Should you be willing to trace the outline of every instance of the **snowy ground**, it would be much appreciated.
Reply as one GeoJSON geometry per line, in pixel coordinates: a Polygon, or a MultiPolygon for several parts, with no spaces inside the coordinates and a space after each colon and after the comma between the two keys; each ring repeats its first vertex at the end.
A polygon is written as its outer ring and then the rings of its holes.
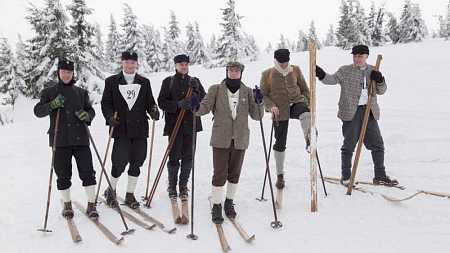
{"type": "MultiPolygon", "coordinates": [[[[276,232],[268,224],[273,220],[270,202],[257,202],[264,173],[264,158],[258,122],[251,122],[251,144],[247,153],[237,199],[237,211],[244,227],[256,234],[256,240],[251,246],[245,243],[230,224],[225,223],[224,228],[233,252],[344,252],[447,252],[450,245],[450,200],[424,196],[397,205],[388,202],[378,196],[355,192],[350,198],[343,187],[327,184],[329,195],[326,199],[319,184],[319,213],[309,213],[309,188],[307,162],[299,122],[291,122],[287,154],[287,187],[285,193],[285,206],[278,216],[285,226],[276,232]]],[[[209,144],[211,116],[203,117],[205,131],[199,134],[196,164],[196,218],[195,228],[200,240],[192,241],[185,239],[190,227],[179,227],[175,235],[168,235],[157,229],[149,232],[138,228],[136,234],[127,237],[124,245],[118,247],[107,241],[85,217],[77,212],[76,220],[83,239],[81,244],[73,244],[60,213],[59,195],[53,191],[49,226],[55,233],[44,235],[35,230],[42,226],[51,153],[47,145],[48,118],[38,119],[33,116],[32,107],[35,102],[22,99],[18,102],[15,123],[0,128],[0,163],[2,168],[0,203],[0,252],[120,252],[127,251],[170,252],[221,252],[217,236],[210,219],[208,197],[210,190],[212,156],[209,144]]],[[[373,49],[369,62],[374,62],[378,52],[383,54],[382,70],[388,82],[388,93],[379,99],[382,109],[381,128],[386,144],[386,164],[389,173],[407,186],[407,190],[371,188],[371,190],[397,197],[407,196],[417,189],[450,192],[450,101],[450,87],[446,78],[450,67],[450,43],[439,40],[430,40],[423,43],[391,46],[373,49]]],[[[340,167],[341,123],[336,117],[339,88],[318,84],[318,106],[319,150],[325,175],[338,176],[340,167]]],[[[350,52],[327,48],[318,52],[318,64],[330,73],[351,61],[350,52]]],[[[152,209],[146,211],[173,226],[166,191],[166,171],[155,198],[152,209]]],[[[249,64],[244,73],[244,80],[249,85],[258,84],[261,71],[272,64],[272,56],[262,56],[260,61],[249,64]]],[[[102,156],[106,146],[107,131],[98,106],[96,106],[97,117],[91,128],[102,156]]],[[[157,123],[152,179],[162,157],[167,141],[162,135],[163,120],[157,123]]],[[[190,73],[200,77],[205,87],[222,80],[224,69],[206,70],[194,67],[190,73]]],[[[110,210],[100,206],[101,220],[118,235],[123,229],[118,216],[110,210]]],[[[373,174],[370,153],[364,150],[357,177],[362,180],[371,180],[373,174]]],[[[73,198],[85,202],[85,196],[74,168],[73,198]]],[[[299,65],[307,75],[307,53],[294,54],[292,62],[299,65]]],[[[156,97],[164,74],[150,76],[156,97]]],[[[140,196],[145,191],[146,163],[137,191],[140,196]]],[[[119,192],[123,193],[126,186],[125,176],[119,183],[119,192]]],[[[270,120],[267,114],[264,121],[267,136],[270,129],[270,120]]],[[[94,160],[98,172],[98,162],[94,160]]]]}

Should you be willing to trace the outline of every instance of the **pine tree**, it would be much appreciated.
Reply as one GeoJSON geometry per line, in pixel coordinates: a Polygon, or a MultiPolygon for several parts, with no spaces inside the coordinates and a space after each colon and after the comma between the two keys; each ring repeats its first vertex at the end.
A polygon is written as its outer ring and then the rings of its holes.
{"type": "Polygon", "coordinates": [[[388,36],[392,42],[394,44],[398,43],[398,42],[400,38],[400,34],[398,22],[396,18],[392,13],[388,13],[389,19],[386,30],[387,30],[386,32],[388,36]]]}
{"type": "Polygon", "coordinates": [[[421,17],[420,9],[418,5],[413,3],[409,0],[405,0],[404,6],[400,20],[399,31],[400,31],[399,42],[404,43],[422,41],[427,33],[427,29],[425,25],[424,21],[421,17]]]}
{"type": "Polygon", "coordinates": [[[269,54],[273,52],[274,51],[273,48],[272,44],[270,41],[264,51],[265,53],[269,54]]]}
{"type": "Polygon", "coordinates": [[[0,103],[4,105],[11,105],[14,109],[15,102],[19,94],[19,89],[23,82],[18,74],[17,67],[17,63],[13,53],[10,47],[6,38],[0,38],[0,99],[1,99],[0,103]]]}
{"type": "Polygon", "coordinates": [[[180,40],[181,30],[179,27],[179,22],[177,21],[175,13],[172,10],[170,14],[170,19],[168,29],[168,38],[171,40],[168,40],[170,49],[171,53],[172,51],[172,56],[174,56],[178,54],[184,53],[184,48],[185,48],[183,44],[180,40]]]}
{"type": "Polygon", "coordinates": [[[280,36],[280,39],[277,45],[277,49],[287,49],[288,47],[288,42],[284,35],[282,33],[280,36]]]}
{"type": "Polygon", "coordinates": [[[317,49],[321,49],[322,46],[320,41],[317,36],[316,29],[314,23],[314,21],[311,21],[309,31],[308,38],[309,40],[313,40],[315,42],[317,49]]]}
{"type": "Polygon", "coordinates": [[[366,21],[370,34],[373,34],[375,29],[377,17],[377,12],[376,7],[374,2],[372,0],[368,16],[367,17],[366,21]]]}
{"type": "Polygon", "coordinates": [[[23,54],[26,58],[27,66],[26,65],[25,86],[23,91],[26,96],[37,98],[41,90],[46,87],[49,81],[56,80],[55,69],[55,62],[58,57],[67,57],[71,55],[71,44],[69,38],[68,29],[66,24],[68,19],[64,10],[59,0],[46,0],[44,8],[39,8],[33,5],[28,6],[26,18],[31,25],[34,35],[32,38],[26,41],[23,54]]]}
{"type": "Polygon", "coordinates": [[[298,34],[297,45],[296,43],[296,48],[295,52],[300,52],[307,51],[308,49],[308,36],[301,30],[299,30],[298,34]]]}
{"type": "MultiPolygon", "coordinates": [[[[192,45],[190,47],[186,46],[186,50],[189,56],[191,56],[191,63],[196,64],[206,64],[209,62],[209,58],[206,47],[205,46],[203,38],[200,32],[198,23],[196,22],[195,21],[195,26],[193,27],[192,28],[192,35],[190,35],[191,32],[187,32],[188,40],[187,44],[191,43],[189,41],[189,37],[192,36],[191,41],[192,39],[192,45]]],[[[191,28],[187,27],[187,30],[191,29],[191,28]]]]}
{"type": "Polygon", "coordinates": [[[326,38],[324,42],[324,46],[326,47],[335,46],[337,42],[336,43],[336,38],[334,30],[332,25],[330,25],[328,32],[326,36],[326,38]]]}
{"type": "Polygon", "coordinates": [[[175,54],[176,53],[172,51],[172,45],[173,39],[172,41],[171,36],[168,30],[164,27],[163,29],[164,37],[161,49],[161,68],[166,71],[170,71],[174,69],[174,65],[173,58],[175,54]]]}
{"type": "Polygon", "coordinates": [[[374,46],[380,46],[384,45],[387,41],[387,40],[384,27],[384,20],[385,12],[383,7],[379,7],[377,12],[374,24],[374,26],[371,32],[372,44],[374,46]]]}
{"type": "Polygon", "coordinates": [[[367,19],[363,8],[358,0],[342,0],[341,11],[341,16],[339,22],[339,26],[336,34],[337,40],[337,46],[338,46],[344,49],[349,49],[355,45],[360,44],[371,45],[371,37],[369,28],[367,23],[367,19]]]}
{"type": "Polygon", "coordinates": [[[119,32],[117,30],[117,26],[114,18],[112,14],[110,16],[110,25],[109,25],[105,51],[105,58],[106,62],[108,62],[110,72],[111,71],[116,71],[119,69],[120,57],[121,53],[120,36],[119,32]]]}
{"type": "Polygon", "coordinates": [[[244,58],[243,51],[243,45],[242,36],[240,31],[241,25],[240,21],[242,17],[236,13],[235,4],[235,0],[228,0],[226,8],[222,9],[223,18],[223,23],[219,24],[222,26],[222,34],[218,41],[219,45],[217,49],[215,54],[218,66],[225,66],[227,62],[232,61],[237,61],[244,58]]]}
{"type": "Polygon", "coordinates": [[[449,1],[447,8],[446,23],[445,27],[445,31],[444,36],[446,40],[450,40],[450,0],[449,1]]]}
{"type": "Polygon", "coordinates": [[[106,68],[105,59],[105,48],[104,43],[102,38],[103,36],[100,26],[97,22],[94,27],[94,33],[95,37],[94,46],[94,53],[99,57],[99,61],[101,65],[102,66],[98,66],[103,70],[107,69],[106,68]]]}
{"type": "Polygon", "coordinates": [[[353,0],[353,4],[355,8],[355,14],[354,16],[357,30],[356,31],[356,37],[355,44],[363,44],[369,46],[371,46],[371,32],[366,21],[367,20],[365,12],[363,8],[358,0],[353,0]]]}
{"type": "Polygon", "coordinates": [[[124,3],[124,15],[121,26],[122,28],[122,34],[121,47],[122,51],[129,51],[136,52],[138,56],[139,62],[139,70],[144,73],[148,73],[152,71],[151,70],[147,63],[147,57],[144,52],[143,37],[142,32],[139,28],[137,20],[137,16],[133,12],[132,8],[128,4],[124,3]]]}
{"type": "Polygon", "coordinates": [[[75,63],[75,71],[78,80],[77,84],[91,92],[95,91],[95,92],[100,93],[99,87],[101,84],[99,80],[95,81],[96,78],[103,79],[104,75],[101,69],[101,55],[99,55],[94,51],[95,27],[86,20],[87,15],[92,14],[92,10],[86,6],[85,0],[73,0],[71,4],[67,8],[72,17],[72,22],[69,26],[72,46],[72,58],[75,63]]]}
{"type": "Polygon", "coordinates": [[[146,55],[147,55],[147,63],[149,67],[152,72],[157,72],[161,70],[161,40],[159,31],[156,30],[153,26],[149,25],[143,25],[144,50],[146,55]]]}

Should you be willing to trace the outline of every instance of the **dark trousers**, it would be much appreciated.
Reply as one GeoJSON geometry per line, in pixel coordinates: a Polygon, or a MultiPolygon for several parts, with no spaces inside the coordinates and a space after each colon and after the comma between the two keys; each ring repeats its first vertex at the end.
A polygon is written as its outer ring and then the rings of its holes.
{"type": "Polygon", "coordinates": [[[217,187],[224,186],[227,180],[231,183],[238,184],[240,176],[243,162],[245,154],[245,150],[239,150],[235,149],[233,140],[230,147],[226,149],[218,148],[213,148],[213,160],[214,172],[212,180],[212,185],[217,187]]]}
{"type": "Polygon", "coordinates": [[[287,136],[288,132],[289,120],[285,120],[287,121],[278,121],[278,123],[274,125],[274,132],[275,142],[273,146],[273,150],[280,152],[284,152],[286,149],[287,136]]]}
{"type": "Polygon", "coordinates": [[[129,163],[128,176],[138,177],[140,174],[140,168],[143,164],[146,158],[147,150],[147,138],[115,138],[114,141],[112,153],[112,170],[111,175],[118,179],[125,170],[125,168],[129,163]]]}
{"type": "MultiPolygon", "coordinates": [[[[341,166],[342,178],[347,179],[351,176],[352,159],[354,150],[358,142],[362,126],[365,108],[365,106],[359,106],[352,121],[343,121],[342,130],[344,141],[341,150],[341,159],[342,163],[341,166]]],[[[377,122],[371,112],[370,115],[364,140],[364,144],[367,149],[371,151],[372,158],[374,166],[375,177],[383,176],[385,175],[384,156],[384,142],[377,122]]]]}
{"type": "MultiPolygon", "coordinates": [[[[277,122],[279,123],[274,125],[274,130],[275,142],[273,146],[274,151],[283,152],[286,150],[287,136],[288,132],[289,120],[284,120],[286,121],[279,121],[277,122]]],[[[295,103],[290,106],[290,119],[294,119],[299,120],[300,115],[306,112],[310,112],[306,104],[302,103],[295,103]]]]}
{"type": "Polygon", "coordinates": [[[76,161],[79,177],[82,181],[82,185],[85,186],[96,185],[95,172],[93,166],[92,157],[91,152],[89,146],[69,146],[65,147],[58,147],[55,149],[54,166],[54,170],[57,177],[57,190],[65,190],[71,187],[72,167],[72,155],[76,161]]]}
{"type": "Polygon", "coordinates": [[[179,131],[177,135],[171,150],[169,154],[169,159],[167,164],[168,170],[169,187],[176,187],[178,180],[178,174],[180,170],[180,164],[181,166],[181,171],[179,175],[179,185],[184,187],[187,185],[192,167],[192,149],[193,135],[190,133],[183,133],[183,131],[179,131]]]}

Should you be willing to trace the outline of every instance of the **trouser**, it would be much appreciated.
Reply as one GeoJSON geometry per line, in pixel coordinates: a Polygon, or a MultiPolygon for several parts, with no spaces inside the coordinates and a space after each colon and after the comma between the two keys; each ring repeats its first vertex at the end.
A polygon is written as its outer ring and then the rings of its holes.
{"type": "MultiPolygon", "coordinates": [[[[343,121],[342,130],[344,141],[341,150],[341,171],[343,179],[348,179],[351,175],[352,159],[354,150],[358,142],[362,126],[365,109],[365,106],[358,106],[356,113],[351,121],[343,121]]],[[[384,155],[384,151],[385,151],[383,139],[378,124],[371,111],[369,118],[366,132],[364,140],[364,144],[367,149],[371,151],[372,158],[374,165],[375,178],[385,176],[384,155]]]]}
{"type": "Polygon", "coordinates": [[[242,166],[245,154],[245,150],[241,150],[235,149],[233,140],[230,147],[225,149],[221,148],[217,148],[213,147],[213,160],[214,172],[212,180],[212,185],[217,187],[224,186],[227,181],[236,184],[239,182],[242,166]]]}
{"type": "Polygon", "coordinates": [[[179,131],[177,135],[171,150],[169,154],[169,160],[167,164],[168,171],[169,187],[175,188],[178,181],[180,186],[185,187],[187,185],[192,167],[192,149],[193,135],[191,134],[183,133],[183,131],[179,131]],[[181,171],[179,175],[180,168],[181,164],[181,171]]]}
{"type": "Polygon", "coordinates": [[[114,141],[112,153],[112,168],[111,175],[115,178],[119,178],[124,171],[125,171],[125,167],[129,164],[128,175],[134,177],[138,177],[140,174],[140,168],[143,164],[146,158],[147,150],[147,138],[115,138],[114,141]]]}
{"type": "Polygon", "coordinates": [[[89,146],[70,146],[66,147],[56,147],[55,151],[54,164],[54,170],[57,177],[57,190],[65,190],[70,188],[72,184],[71,182],[72,172],[72,155],[76,161],[79,177],[82,181],[82,185],[86,187],[87,186],[96,185],[95,172],[93,168],[92,155],[89,146]]]}

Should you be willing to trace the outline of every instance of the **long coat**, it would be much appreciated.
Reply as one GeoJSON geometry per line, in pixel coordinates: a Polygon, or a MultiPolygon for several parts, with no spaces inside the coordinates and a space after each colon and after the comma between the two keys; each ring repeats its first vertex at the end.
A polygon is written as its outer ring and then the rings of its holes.
{"type": "Polygon", "coordinates": [[[105,85],[101,103],[101,110],[108,126],[110,118],[117,112],[118,116],[119,125],[114,128],[113,134],[113,138],[147,138],[149,134],[149,126],[148,122],[149,118],[147,115],[153,108],[156,104],[154,100],[150,83],[148,79],[137,74],[136,75],[133,83],[141,85],[135,104],[130,110],[126,101],[121,94],[119,87],[121,85],[126,85],[127,83],[122,72],[121,73],[108,77],[105,81],[105,85]]]}
{"type": "MultiPolygon", "coordinates": [[[[178,106],[178,102],[184,98],[190,86],[193,86],[193,92],[202,100],[206,93],[198,78],[187,75],[183,77],[179,74],[170,76],[163,80],[161,89],[158,98],[158,105],[165,113],[164,117],[165,119],[164,136],[169,136],[174,128],[178,115],[181,110],[178,106]]],[[[192,134],[193,119],[193,115],[191,111],[186,111],[179,131],[185,134],[192,134]]],[[[197,116],[196,129],[197,132],[202,131],[202,126],[201,119],[197,116]]]]}
{"type": "MultiPolygon", "coordinates": [[[[65,98],[64,103],[64,107],[60,109],[60,115],[58,131],[56,143],[56,147],[79,146],[89,146],[89,138],[83,122],[76,116],[75,111],[84,110],[88,112],[91,120],[95,117],[95,112],[91,104],[87,90],[81,88],[73,85],[65,85],[62,83],[51,82],[47,86],[41,93],[40,100],[34,107],[34,114],[38,117],[44,117],[50,115],[50,126],[48,131],[49,139],[49,145],[53,146],[53,141],[57,110],[51,110],[50,106],[50,102],[60,94],[65,98]]],[[[90,121],[86,123],[90,126],[90,121]]]]}

